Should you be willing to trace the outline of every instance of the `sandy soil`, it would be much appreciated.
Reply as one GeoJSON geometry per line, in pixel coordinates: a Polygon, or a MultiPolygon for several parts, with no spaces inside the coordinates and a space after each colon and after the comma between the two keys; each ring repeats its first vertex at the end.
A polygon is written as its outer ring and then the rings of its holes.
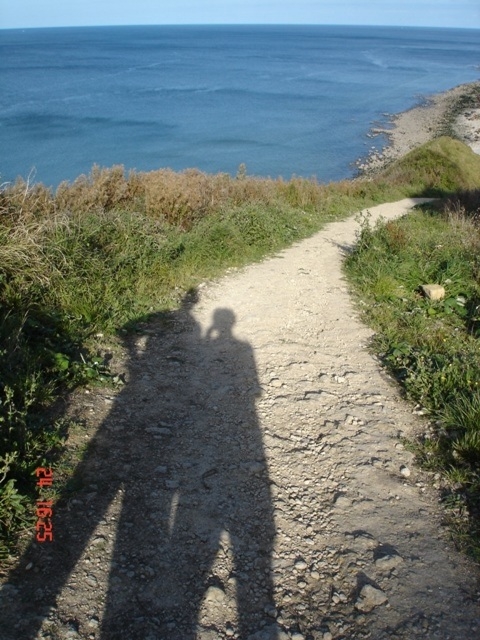
{"type": "MultiPolygon", "coordinates": [[[[379,169],[389,162],[401,157],[418,146],[427,142],[437,136],[444,125],[448,115],[455,103],[472,85],[461,85],[443,93],[430,97],[422,104],[402,113],[391,116],[389,127],[378,127],[372,129],[370,136],[386,135],[390,142],[380,151],[372,151],[367,159],[362,159],[357,162],[357,166],[362,173],[368,173],[379,169]]],[[[469,145],[476,153],[480,153],[480,108],[467,110],[457,118],[454,129],[459,138],[469,145]]]]}
{"type": "MultiPolygon", "coordinates": [[[[359,322],[341,272],[342,255],[354,244],[357,223],[352,219],[332,224],[315,236],[263,262],[238,271],[201,288],[199,299],[186,299],[178,313],[151,319],[141,335],[125,339],[123,360],[115,364],[126,375],[127,385],[118,393],[102,390],[74,397],[73,407],[90,430],[90,443],[73,479],[80,491],[64,495],[54,507],[54,543],[31,543],[21,560],[0,579],[0,637],[4,640],[50,639],[127,640],[381,640],[421,638],[451,640],[480,637],[479,572],[449,544],[436,494],[425,475],[415,468],[401,440],[428,427],[402,400],[366,348],[372,332],[359,322]]],[[[372,208],[373,218],[402,216],[416,201],[408,200],[372,208]]]]}

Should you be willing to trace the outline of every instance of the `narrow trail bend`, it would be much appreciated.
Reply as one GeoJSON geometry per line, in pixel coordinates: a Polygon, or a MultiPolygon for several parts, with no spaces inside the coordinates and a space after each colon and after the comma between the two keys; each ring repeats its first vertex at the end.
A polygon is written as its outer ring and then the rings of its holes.
{"type": "MultiPolygon", "coordinates": [[[[84,488],[72,499],[64,498],[58,506],[53,545],[32,545],[4,588],[0,603],[0,637],[6,640],[88,638],[138,640],[252,640],[413,639],[462,640],[480,638],[478,572],[448,543],[435,494],[427,485],[398,438],[418,430],[420,420],[402,400],[365,347],[372,333],[356,317],[341,270],[342,252],[354,242],[357,225],[353,219],[328,225],[323,231],[272,258],[233,273],[202,288],[199,302],[184,305],[168,327],[154,319],[142,336],[132,338],[127,345],[128,384],[115,396],[104,391],[92,394],[81,410],[97,430],[75,477],[84,488]]],[[[370,209],[373,218],[400,216],[419,201],[407,200],[370,209]]]]}

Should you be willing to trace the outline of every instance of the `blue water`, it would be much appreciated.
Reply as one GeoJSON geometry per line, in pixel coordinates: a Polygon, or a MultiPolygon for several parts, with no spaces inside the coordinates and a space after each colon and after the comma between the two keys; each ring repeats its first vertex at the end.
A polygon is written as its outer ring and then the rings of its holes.
{"type": "Polygon", "coordinates": [[[104,166],[119,164],[142,171],[166,166],[178,170],[193,167],[209,172],[235,172],[245,162],[249,174],[276,176],[315,176],[321,181],[337,180],[354,174],[353,161],[366,154],[372,143],[366,136],[372,124],[419,102],[422,97],[480,77],[480,30],[323,26],[151,26],[9,30],[0,30],[0,182],[10,181],[20,174],[53,186],[89,171],[94,163],[104,166]]]}

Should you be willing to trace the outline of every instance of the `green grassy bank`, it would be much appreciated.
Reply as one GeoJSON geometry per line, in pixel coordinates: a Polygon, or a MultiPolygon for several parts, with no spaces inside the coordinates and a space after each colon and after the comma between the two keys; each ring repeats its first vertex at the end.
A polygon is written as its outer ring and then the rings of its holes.
{"type": "Polygon", "coordinates": [[[434,206],[427,205],[403,218],[392,222],[381,221],[374,228],[364,218],[356,248],[346,261],[346,271],[360,301],[360,308],[365,319],[376,331],[372,346],[401,386],[406,396],[416,404],[419,412],[426,416],[422,431],[416,441],[407,443],[424,469],[430,471],[446,507],[445,515],[456,542],[480,562],[480,217],[480,189],[461,193],[434,206]],[[442,300],[432,301],[422,295],[421,284],[442,284],[446,294],[442,300]]]}
{"type": "MultiPolygon", "coordinates": [[[[21,181],[0,191],[0,539],[4,554],[13,546],[19,530],[31,526],[35,467],[61,459],[68,427],[55,410],[58,400],[77,385],[110,380],[107,365],[97,354],[97,335],[113,336],[120,331],[130,330],[154,312],[175,308],[185,291],[231,267],[255,261],[317,231],[326,223],[372,205],[409,196],[444,196],[480,188],[480,160],[465,144],[443,137],[415,151],[374,178],[321,185],[312,180],[294,179],[288,181],[251,178],[242,169],[235,179],[227,175],[206,175],[195,170],[177,173],[167,170],[126,175],[122,167],[107,169],[94,168],[89,176],[82,176],[72,184],[63,184],[53,193],[41,185],[30,186],[21,181]]],[[[475,364],[475,336],[470,334],[467,321],[463,334],[475,364]]],[[[463,292],[470,303],[470,289],[463,292]]],[[[452,305],[452,319],[458,310],[452,305]]]]}

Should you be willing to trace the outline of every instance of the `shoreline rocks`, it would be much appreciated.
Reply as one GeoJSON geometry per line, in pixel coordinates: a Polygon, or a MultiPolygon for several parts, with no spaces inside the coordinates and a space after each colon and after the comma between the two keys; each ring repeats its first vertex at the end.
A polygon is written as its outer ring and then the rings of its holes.
{"type": "Polygon", "coordinates": [[[376,146],[372,146],[368,154],[354,162],[361,176],[374,174],[396,159],[402,157],[415,148],[443,134],[447,127],[451,128],[458,138],[470,146],[475,153],[480,153],[480,108],[467,107],[455,116],[455,112],[462,99],[470,94],[480,83],[468,83],[429,97],[422,103],[398,114],[384,114],[386,121],[374,124],[367,135],[371,140],[383,135],[388,141],[381,149],[376,146]]]}

